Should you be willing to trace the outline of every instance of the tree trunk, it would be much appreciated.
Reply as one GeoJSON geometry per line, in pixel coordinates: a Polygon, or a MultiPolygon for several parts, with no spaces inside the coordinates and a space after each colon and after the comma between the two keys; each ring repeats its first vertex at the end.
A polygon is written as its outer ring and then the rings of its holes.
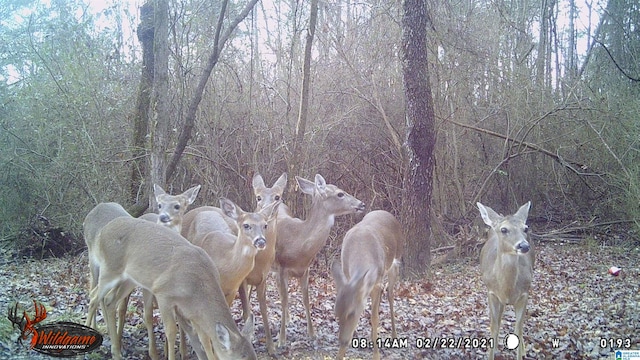
{"type": "MultiPolygon", "coordinates": [[[[309,22],[309,27],[306,38],[303,69],[303,76],[300,105],[298,119],[296,125],[291,161],[289,165],[289,173],[293,175],[299,174],[302,164],[304,160],[302,144],[304,140],[309,109],[309,97],[311,77],[311,54],[316,25],[318,10],[318,0],[312,0],[309,22]]],[[[299,214],[300,205],[295,192],[296,182],[292,180],[289,184],[288,198],[291,211],[295,214],[299,214]]]]}
{"type": "Polygon", "coordinates": [[[428,17],[425,0],[404,0],[402,24],[403,72],[406,107],[406,118],[407,138],[405,143],[407,166],[403,187],[403,217],[407,241],[403,261],[405,267],[416,273],[424,272],[430,264],[430,214],[433,182],[435,134],[435,118],[433,101],[429,82],[427,48],[427,33],[428,17]]]}
{"type": "MultiPolygon", "coordinates": [[[[168,37],[168,0],[155,0],[153,12],[154,14],[154,41],[153,45],[154,67],[153,66],[154,79],[151,97],[150,120],[152,138],[150,158],[151,166],[150,173],[149,190],[153,184],[159,184],[166,189],[166,180],[164,176],[164,172],[167,163],[165,152],[168,146],[169,126],[168,101],[169,101],[168,92],[169,88],[168,79],[168,60],[169,56],[168,37]]],[[[155,201],[153,191],[149,191],[149,200],[152,206],[155,201]]]]}
{"type": "Polygon", "coordinates": [[[148,164],[147,151],[149,143],[147,137],[149,130],[149,110],[153,80],[154,61],[153,50],[154,29],[153,16],[153,7],[150,3],[146,3],[140,8],[141,22],[137,29],[137,35],[142,47],[142,53],[143,57],[142,70],[136,102],[136,107],[134,116],[133,155],[132,169],[130,183],[130,199],[136,203],[135,209],[133,212],[137,215],[141,214],[150,206],[146,196],[150,187],[144,185],[148,170],[148,164]]]}

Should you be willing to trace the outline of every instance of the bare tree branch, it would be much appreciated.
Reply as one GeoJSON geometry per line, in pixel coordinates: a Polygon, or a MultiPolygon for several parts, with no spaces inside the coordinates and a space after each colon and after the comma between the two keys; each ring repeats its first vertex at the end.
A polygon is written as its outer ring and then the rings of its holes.
{"type": "Polygon", "coordinates": [[[165,174],[166,184],[174,176],[177,166],[192,135],[192,131],[195,125],[196,115],[198,107],[202,99],[205,88],[213,69],[217,63],[221,52],[229,38],[240,22],[244,20],[253,9],[258,0],[250,0],[245,7],[229,25],[220,38],[228,1],[223,2],[217,25],[213,51],[210,55],[206,67],[201,76],[193,97],[188,108],[184,123],[181,129],[174,152],[167,166],[165,174]]]}

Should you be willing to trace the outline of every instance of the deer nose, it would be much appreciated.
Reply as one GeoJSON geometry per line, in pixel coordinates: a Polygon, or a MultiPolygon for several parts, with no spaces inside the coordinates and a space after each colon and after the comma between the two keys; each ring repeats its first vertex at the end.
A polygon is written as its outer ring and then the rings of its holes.
{"type": "Polygon", "coordinates": [[[516,250],[522,253],[526,253],[530,250],[530,246],[528,242],[524,241],[520,242],[516,245],[516,250]]]}
{"type": "Polygon", "coordinates": [[[360,202],[356,208],[356,212],[360,211],[364,211],[366,206],[364,202],[360,202]]]}
{"type": "Polygon", "coordinates": [[[170,216],[169,216],[166,214],[160,214],[159,216],[159,220],[163,223],[169,223],[171,220],[170,216]]]}
{"type": "Polygon", "coordinates": [[[260,237],[254,240],[254,246],[259,250],[263,250],[266,246],[266,240],[264,237],[260,237]]]}

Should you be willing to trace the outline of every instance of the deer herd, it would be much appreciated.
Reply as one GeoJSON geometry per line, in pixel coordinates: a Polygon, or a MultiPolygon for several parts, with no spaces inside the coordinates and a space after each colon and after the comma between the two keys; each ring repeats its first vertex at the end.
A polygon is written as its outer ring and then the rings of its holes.
{"type": "MultiPolygon", "coordinates": [[[[204,206],[186,211],[197,197],[201,186],[195,186],[178,195],[168,195],[158,184],[153,187],[158,213],[149,213],[135,219],[118,203],[100,203],[87,214],[83,224],[84,235],[88,250],[90,278],[90,300],[86,325],[94,327],[98,305],[102,308],[114,359],[122,359],[121,344],[129,296],[137,286],[143,291],[143,318],[148,334],[149,358],[159,359],[153,328],[153,308],[156,303],[165,328],[165,353],[168,359],[175,359],[175,340],[179,335],[181,359],[187,358],[187,339],[198,359],[257,359],[252,342],[254,327],[250,293],[255,289],[264,328],[266,349],[269,355],[276,356],[276,348],[271,333],[267,303],[267,278],[270,272],[275,273],[281,308],[278,347],[287,347],[286,331],[290,318],[288,306],[288,281],[291,276],[298,279],[302,291],[308,337],[315,337],[309,298],[309,273],[311,264],[328,239],[336,216],[366,212],[364,203],[316,174],[313,182],[296,176],[297,187],[312,198],[305,220],[295,217],[281,199],[288,180],[286,172],[269,188],[258,173],[253,178],[252,185],[257,205],[254,212],[245,211],[229,199],[221,198],[218,206],[204,206]],[[238,293],[242,305],[244,326],[241,332],[229,310],[238,293]]],[[[399,266],[405,243],[402,224],[390,213],[381,209],[369,212],[343,236],[340,260],[334,261],[331,271],[336,285],[335,315],[339,326],[337,359],[344,359],[367,302],[371,297],[371,343],[374,359],[380,359],[378,336],[379,310],[385,279],[391,320],[392,338],[397,338],[393,301],[393,288],[399,276],[399,266]]],[[[516,332],[520,342],[517,348],[518,360],[525,354],[522,335],[525,310],[532,277],[534,257],[527,235],[528,202],[513,215],[503,216],[478,202],[481,217],[488,228],[486,241],[480,255],[480,272],[488,290],[491,344],[487,355],[493,360],[504,305],[514,305],[516,317],[516,332]]]]}

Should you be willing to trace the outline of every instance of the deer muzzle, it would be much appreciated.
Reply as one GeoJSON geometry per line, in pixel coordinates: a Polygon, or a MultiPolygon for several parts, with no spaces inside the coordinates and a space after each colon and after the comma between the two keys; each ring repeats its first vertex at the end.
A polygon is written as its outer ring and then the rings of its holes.
{"type": "Polygon", "coordinates": [[[171,221],[171,217],[169,215],[165,214],[160,214],[159,217],[159,221],[163,223],[170,223],[171,221]]]}
{"type": "Polygon", "coordinates": [[[263,237],[259,237],[255,239],[253,243],[255,247],[259,250],[262,250],[266,248],[266,239],[263,237]]]}
{"type": "Polygon", "coordinates": [[[516,246],[516,250],[519,254],[520,253],[526,254],[530,250],[530,246],[528,242],[526,241],[520,241],[516,246]]]}

